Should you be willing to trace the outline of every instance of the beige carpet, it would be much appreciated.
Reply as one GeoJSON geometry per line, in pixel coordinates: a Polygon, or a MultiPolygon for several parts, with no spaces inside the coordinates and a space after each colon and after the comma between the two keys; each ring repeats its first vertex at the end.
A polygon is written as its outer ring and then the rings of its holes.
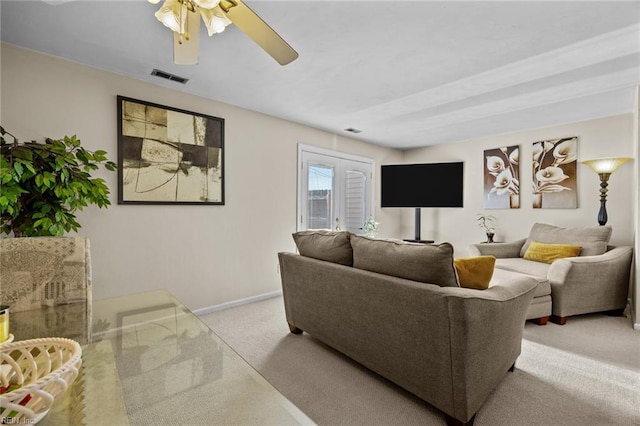
{"type": "MultiPolygon", "coordinates": [[[[565,326],[548,323],[545,327],[526,323],[521,355],[516,362],[516,371],[507,375],[476,415],[475,425],[640,425],[640,332],[632,330],[629,318],[597,315],[573,316],[565,326]]],[[[297,336],[289,333],[285,319],[282,297],[278,297],[202,316],[203,321],[221,337],[283,394],[319,425],[445,425],[444,416],[433,407],[328,347],[307,334],[297,336]]]]}

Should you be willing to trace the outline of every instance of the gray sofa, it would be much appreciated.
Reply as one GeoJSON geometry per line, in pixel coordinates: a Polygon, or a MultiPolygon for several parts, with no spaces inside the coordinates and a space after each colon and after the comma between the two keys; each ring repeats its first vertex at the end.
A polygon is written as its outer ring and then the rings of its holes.
{"type": "Polygon", "coordinates": [[[304,331],[423,399],[445,413],[449,424],[470,424],[482,404],[513,366],[520,352],[525,316],[536,289],[537,281],[521,274],[500,274],[486,291],[458,287],[453,266],[453,249],[450,244],[426,245],[371,239],[342,232],[307,231],[297,242],[300,254],[278,253],[287,321],[292,333],[304,331]]]}
{"type": "Polygon", "coordinates": [[[609,226],[574,228],[563,228],[547,224],[535,223],[531,229],[528,237],[511,243],[491,243],[475,244],[470,247],[470,256],[491,255],[497,258],[495,268],[502,270],[529,275],[542,281],[548,280],[551,289],[552,309],[552,321],[561,325],[565,324],[569,316],[598,312],[606,312],[610,314],[621,314],[626,307],[633,251],[631,247],[616,247],[608,245],[612,230],[609,226]],[[571,244],[583,247],[579,256],[559,259],[549,264],[528,260],[523,258],[532,241],[551,244],[571,244]]]}

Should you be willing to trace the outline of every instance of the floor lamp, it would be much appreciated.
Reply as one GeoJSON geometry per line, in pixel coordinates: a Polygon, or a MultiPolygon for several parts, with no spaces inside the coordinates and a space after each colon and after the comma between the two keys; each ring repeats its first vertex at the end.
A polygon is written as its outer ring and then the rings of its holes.
{"type": "Polygon", "coordinates": [[[608,188],[608,182],[610,175],[626,162],[633,160],[633,158],[625,157],[619,157],[615,158],[611,157],[612,158],[604,158],[582,161],[582,163],[592,168],[600,177],[600,209],[598,215],[598,222],[601,226],[606,224],[608,218],[606,210],[606,200],[608,188]]]}

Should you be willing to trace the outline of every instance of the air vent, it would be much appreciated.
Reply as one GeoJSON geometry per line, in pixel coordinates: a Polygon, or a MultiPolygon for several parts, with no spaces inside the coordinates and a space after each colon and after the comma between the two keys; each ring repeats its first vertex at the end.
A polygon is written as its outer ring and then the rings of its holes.
{"type": "Polygon", "coordinates": [[[187,78],[182,77],[163,71],[157,69],[153,69],[151,75],[155,76],[180,83],[182,84],[186,84],[187,83],[189,79],[187,78]]]}
{"type": "Polygon", "coordinates": [[[362,132],[362,130],[354,128],[346,128],[345,131],[352,133],[357,134],[362,132]]]}

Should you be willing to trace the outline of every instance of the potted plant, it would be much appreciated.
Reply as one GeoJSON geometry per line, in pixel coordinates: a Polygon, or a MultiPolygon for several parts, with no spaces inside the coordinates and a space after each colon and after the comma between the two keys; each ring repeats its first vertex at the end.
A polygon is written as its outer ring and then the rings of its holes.
{"type": "Polygon", "coordinates": [[[364,233],[366,235],[370,237],[376,237],[377,234],[377,230],[379,226],[379,222],[375,221],[373,217],[369,217],[364,223],[362,228],[364,233]]]}
{"type": "Polygon", "coordinates": [[[101,208],[110,205],[108,187],[103,179],[91,177],[91,173],[101,166],[110,171],[116,170],[117,164],[108,160],[105,151],[99,150],[92,152],[82,148],[80,140],[73,136],[57,140],[47,138],[43,143],[33,141],[21,143],[17,138],[0,127],[0,183],[2,187],[0,194],[0,232],[6,234],[13,232],[15,237],[26,236],[62,236],[65,232],[76,231],[80,228],[74,213],[90,204],[94,204],[101,208]],[[9,135],[13,140],[10,144],[4,139],[9,135]]]}
{"type": "Polygon", "coordinates": [[[495,233],[496,218],[490,215],[478,214],[477,217],[478,226],[484,229],[487,237],[487,243],[492,243],[495,233]]]}

